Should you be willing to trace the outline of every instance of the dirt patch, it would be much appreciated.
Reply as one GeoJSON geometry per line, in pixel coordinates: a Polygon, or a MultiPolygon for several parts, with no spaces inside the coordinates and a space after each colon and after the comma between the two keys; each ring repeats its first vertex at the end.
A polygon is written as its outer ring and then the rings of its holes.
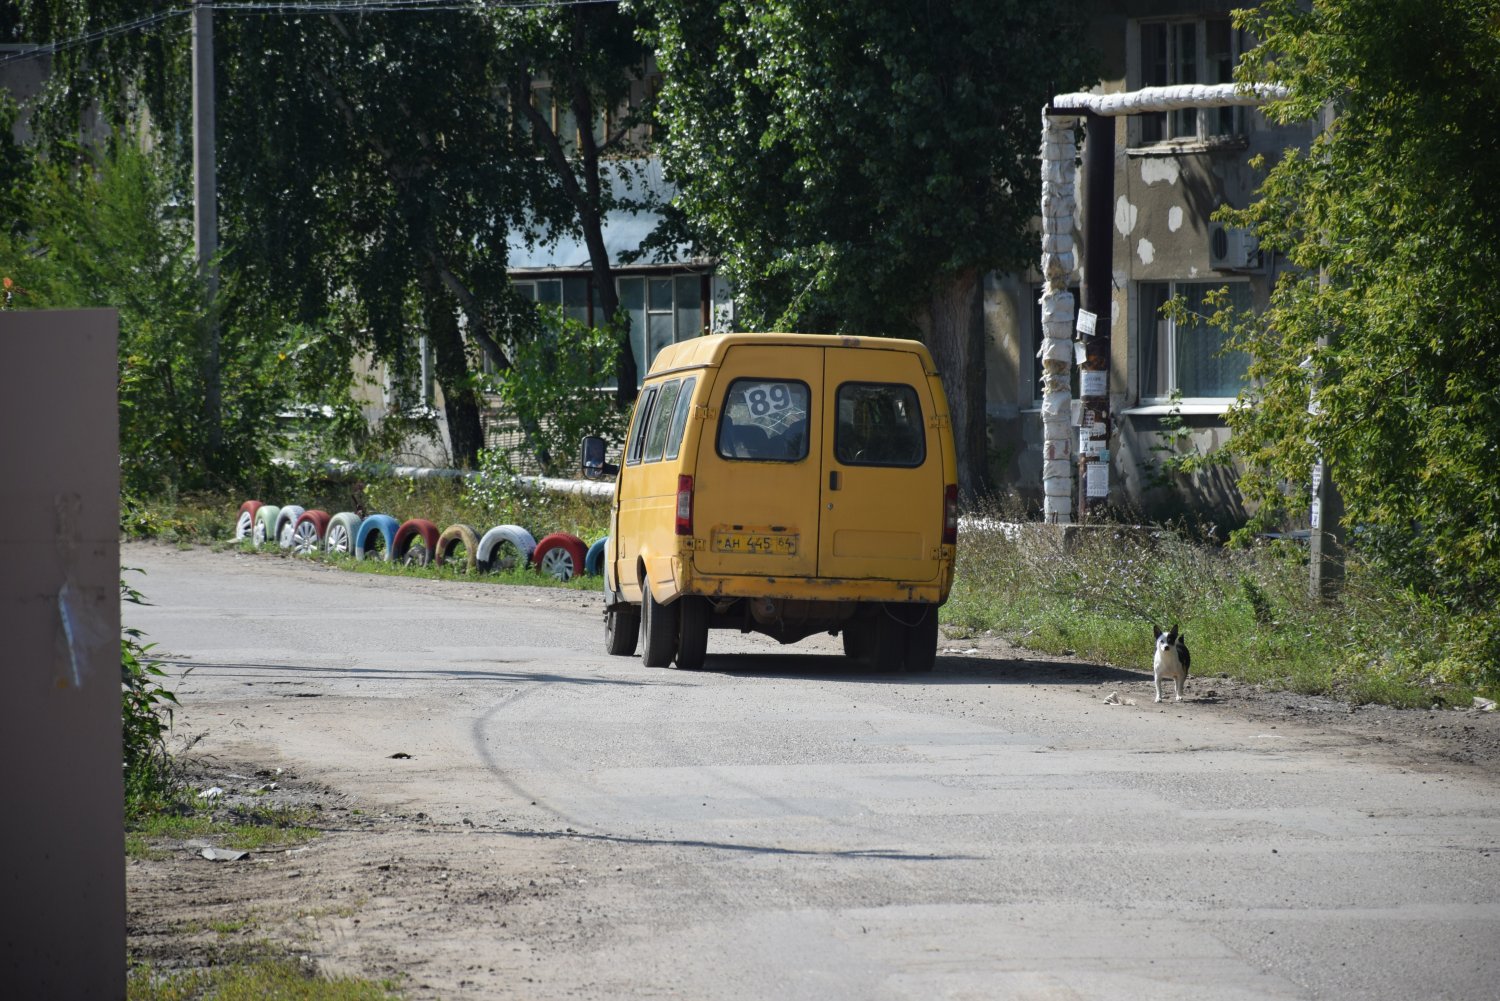
{"type": "Polygon", "coordinates": [[[559,835],[464,822],[443,825],[420,813],[413,816],[366,810],[335,789],[299,779],[297,774],[243,764],[190,760],[185,767],[192,789],[222,788],[218,804],[311,809],[319,837],[295,848],[252,852],[241,860],[216,862],[201,857],[202,848],[221,844],[216,836],[155,840],[151,858],[127,861],[127,929],[129,958],[163,970],[200,968],[270,956],[296,955],[329,974],[388,980],[410,998],[525,996],[517,987],[531,980],[537,914],[527,914],[528,942],[511,931],[513,911],[554,911],[571,882],[552,848],[559,835]],[[471,931],[484,927],[483,949],[476,948],[471,931]],[[265,789],[274,774],[276,789],[265,789]]]}

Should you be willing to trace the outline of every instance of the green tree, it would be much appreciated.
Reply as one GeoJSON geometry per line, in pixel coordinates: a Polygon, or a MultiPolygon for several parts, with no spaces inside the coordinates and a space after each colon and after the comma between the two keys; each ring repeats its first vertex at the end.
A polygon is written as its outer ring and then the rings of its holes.
{"type": "Polygon", "coordinates": [[[634,399],[639,376],[627,326],[613,323],[619,306],[610,254],[605,242],[604,220],[613,209],[659,209],[641,183],[640,167],[648,150],[643,140],[653,102],[644,86],[649,54],[637,37],[639,14],[618,2],[494,11],[492,17],[500,50],[499,82],[517,129],[529,139],[571,210],[571,228],[581,236],[588,251],[600,326],[617,332],[614,372],[621,407],[634,399]]]}
{"type": "MultiPolygon", "coordinates": [[[[472,11],[218,13],[215,24],[217,152],[223,262],[240,280],[219,305],[223,314],[272,312],[281,323],[331,324],[352,350],[370,350],[405,383],[419,366],[418,339],[425,336],[443,397],[453,457],[461,466],[475,463],[482,440],[477,370],[482,354],[500,372],[511,366],[508,343],[536,328],[530,308],[513,290],[506,275],[507,240],[514,231],[539,239],[571,224],[570,205],[501,100],[499,46],[495,23],[472,11]]],[[[68,135],[89,101],[112,123],[150,122],[150,132],[180,165],[188,163],[189,120],[188,21],[181,17],[62,51],[38,123],[50,136],[68,135]]],[[[142,17],[141,5],[117,0],[21,0],[22,32],[34,40],[71,36],[142,17]]]]}
{"type": "Polygon", "coordinates": [[[252,482],[265,472],[279,436],[276,415],[298,388],[296,368],[310,365],[319,352],[305,349],[292,359],[293,340],[249,316],[223,327],[225,392],[218,435],[202,407],[202,326],[210,321],[197,276],[190,222],[175,205],[181,186],[170,162],[159,154],[143,152],[134,141],[113,141],[102,150],[76,150],[34,164],[16,198],[21,211],[13,230],[0,230],[0,269],[13,287],[12,307],[39,308],[114,307],[120,312],[120,429],[123,488],[133,494],[155,494],[174,489],[200,489],[252,482]]]}
{"type": "Polygon", "coordinates": [[[973,490],[985,485],[984,358],[979,292],[982,275],[991,269],[1020,269],[1037,251],[1028,228],[1040,199],[1039,125],[1041,109],[1055,92],[1079,90],[1091,82],[1073,4],[1036,0],[948,0],[923,5],[893,0],[856,0],[832,5],[811,0],[730,0],[712,5],[643,0],[659,22],[652,36],[665,78],[657,112],[666,133],[660,147],[682,209],[722,260],[752,326],[869,335],[923,336],[934,354],[949,397],[963,486],[973,490]]]}
{"type": "Polygon", "coordinates": [[[1263,245],[1282,253],[1293,266],[1281,275],[1264,315],[1243,318],[1238,343],[1252,354],[1253,403],[1231,413],[1235,449],[1250,463],[1243,489],[1272,508],[1304,506],[1313,459],[1323,456],[1341,493],[1356,542],[1404,582],[1488,621],[1491,659],[1500,660],[1500,631],[1492,614],[1500,598],[1500,337],[1492,290],[1500,267],[1494,234],[1500,231],[1500,84],[1500,6],[1493,0],[1457,0],[1443,5],[1407,0],[1270,0],[1236,18],[1264,41],[1244,59],[1239,79],[1283,83],[1290,93],[1265,109],[1278,122],[1304,121],[1323,114],[1328,125],[1306,153],[1291,152],[1270,168],[1254,205],[1225,217],[1255,228],[1263,245]]]}

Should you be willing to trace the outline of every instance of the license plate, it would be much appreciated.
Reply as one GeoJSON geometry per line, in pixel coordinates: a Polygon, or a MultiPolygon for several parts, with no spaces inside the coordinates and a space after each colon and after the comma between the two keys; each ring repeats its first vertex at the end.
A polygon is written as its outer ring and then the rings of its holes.
{"type": "Polygon", "coordinates": [[[798,536],[787,534],[741,532],[715,533],[713,537],[713,550],[718,553],[733,554],[748,554],[790,556],[796,555],[798,536]]]}

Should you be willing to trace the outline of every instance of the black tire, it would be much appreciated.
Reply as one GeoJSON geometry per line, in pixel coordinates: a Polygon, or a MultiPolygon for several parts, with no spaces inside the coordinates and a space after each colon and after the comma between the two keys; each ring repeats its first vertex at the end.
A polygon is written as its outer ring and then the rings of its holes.
{"type": "Polygon", "coordinates": [[[633,656],[637,648],[641,622],[640,609],[629,606],[622,606],[605,611],[605,627],[606,649],[609,654],[615,656],[633,656]]]}
{"type": "Polygon", "coordinates": [[[870,667],[881,672],[899,672],[905,660],[907,628],[900,616],[901,606],[884,605],[877,610],[872,629],[873,647],[870,658],[870,667]]]}
{"type": "Polygon", "coordinates": [[[678,638],[678,605],[664,605],[657,603],[650,591],[649,582],[642,581],[643,596],[641,617],[642,633],[642,663],[648,667],[669,667],[674,660],[678,638]]]}
{"type": "Polygon", "coordinates": [[[841,633],[845,655],[850,659],[863,664],[871,661],[875,650],[875,630],[872,622],[864,619],[854,619],[844,626],[841,633]]]}
{"type": "Polygon", "coordinates": [[[678,636],[675,663],[679,670],[698,670],[702,668],[705,658],[709,627],[708,623],[710,612],[707,600],[698,596],[689,595],[680,597],[676,604],[678,620],[678,636]]]}
{"type": "Polygon", "coordinates": [[[938,607],[930,605],[925,606],[907,606],[908,613],[916,607],[922,608],[923,616],[919,622],[905,627],[905,670],[910,673],[930,673],[934,668],[938,636],[938,607]]]}

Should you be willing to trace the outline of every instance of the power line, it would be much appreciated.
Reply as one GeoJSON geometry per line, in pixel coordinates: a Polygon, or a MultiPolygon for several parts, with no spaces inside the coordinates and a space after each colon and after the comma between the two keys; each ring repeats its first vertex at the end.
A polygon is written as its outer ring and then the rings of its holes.
{"type": "Polygon", "coordinates": [[[0,65],[21,59],[53,54],[59,51],[102,40],[117,35],[153,27],[157,24],[188,12],[186,8],[161,11],[129,21],[89,32],[69,39],[48,43],[43,43],[0,57],[0,65]]]}
{"type": "MultiPolygon", "coordinates": [[[[202,5],[217,13],[235,14],[286,15],[340,13],[372,14],[387,13],[466,12],[478,13],[482,10],[533,10],[611,4],[619,0],[283,0],[279,2],[251,2],[206,3],[202,5]]],[[[121,34],[148,29],[173,18],[190,13],[192,7],[180,7],[161,11],[66,39],[38,44],[0,56],[0,67],[10,62],[52,54],[103,40],[121,34]]]]}

